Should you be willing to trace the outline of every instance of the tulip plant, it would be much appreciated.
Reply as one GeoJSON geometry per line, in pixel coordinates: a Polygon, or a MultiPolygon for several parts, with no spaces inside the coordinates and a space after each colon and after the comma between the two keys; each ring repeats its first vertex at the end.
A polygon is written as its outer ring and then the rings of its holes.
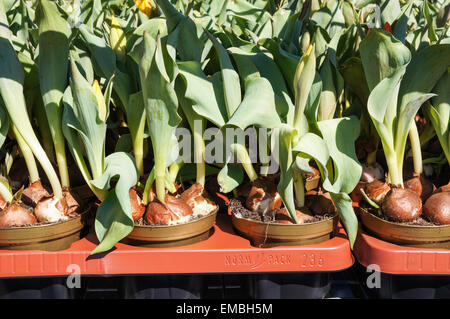
{"type": "Polygon", "coordinates": [[[185,185],[190,185],[201,194],[219,191],[237,198],[250,197],[248,189],[271,190],[271,207],[260,204],[246,208],[269,216],[284,211],[292,223],[299,223],[319,212],[338,213],[353,246],[358,228],[350,197],[364,185],[361,195],[393,221],[400,214],[397,206],[391,213],[384,199],[420,184],[423,201],[434,191],[426,163],[447,165],[450,160],[449,103],[450,35],[446,1],[303,1],[207,0],[203,1],[169,0],[102,1],[98,0],[18,1],[0,1],[0,145],[8,163],[0,182],[0,195],[6,203],[27,201],[32,186],[48,183],[52,190],[45,208],[51,211],[60,200],[68,201],[71,188],[86,185],[99,203],[94,228],[100,243],[92,253],[106,252],[131,232],[136,223],[167,225],[186,221],[185,217],[168,220],[161,217],[175,206],[190,209],[183,197],[185,185]],[[10,166],[21,165],[11,150],[18,150],[27,168],[29,186],[8,176],[10,166]],[[183,140],[177,141],[178,131],[189,132],[193,153],[184,156],[183,140]],[[305,186],[311,174],[321,180],[313,191],[305,186]],[[215,179],[218,189],[209,189],[208,182],[215,179]],[[253,140],[246,138],[248,132],[259,132],[253,140]],[[272,165],[279,166],[279,172],[271,171],[272,165]],[[275,207],[276,198],[281,198],[281,204],[275,207]],[[256,144],[258,150],[256,159],[253,152],[256,144]]]}

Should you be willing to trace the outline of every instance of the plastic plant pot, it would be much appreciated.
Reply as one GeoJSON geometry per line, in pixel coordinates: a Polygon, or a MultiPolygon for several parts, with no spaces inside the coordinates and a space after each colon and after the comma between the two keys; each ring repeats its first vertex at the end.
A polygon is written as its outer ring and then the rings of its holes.
{"type": "MultiPolygon", "coordinates": [[[[317,244],[331,239],[334,235],[339,219],[338,215],[325,219],[321,221],[301,224],[284,224],[272,222],[264,222],[238,217],[229,205],[228,213],[231,217],[233,226],[240,235],[250,240],[251,244],[256,247],[268,248],[269,247],[297,245],[304,245],[317,244]]],[[[230,204],[230,200],[225,196],[220,193],[220,197],[228,204],[230,204]]]]}
{"type": "Polygon", "coordinates": [[[248,240],[236,234],[231,224],[230,216],[218,213],[216,223],[213,228],[214,233],[206,240],[185,246],[177,247],[151,248],[135,246],[119,243],[109,252],[90,257],[91,252],[96,246],[98,241],[92,230],[86,237],[72,244],[69,249],[57,252],[0,250],[0,277],[45,276],[66,276],[72,273],[67,269],[72,264],[80,265],[80,270],[83,275],[166,274],[223,274],[281,272],[316,271],[336,271],[348,268],[353,264],[354,260],[346,234],[342,227],[338,224],[336,236],[329,240],[319,244],[299,246],[281,246],[270,248],[258,248],[250,245],[248,240]]]}
{"type": "Polygon", "coordinates": [[[359,208],[359,215],[363,224],[365,229],[370,233],[381,239],[404,246],[428,248],[441,248],[450,249],[450,225],[441,225],[425,226],[407,225],[388,221],[376,216],[363,208],[359,208]]]}
{"type": "Polygon", "coordinates": [[[361,285],[370,297],[385,298],[419,298],[423,299],[432,298],[450,298],[450,250],[438,248],[420,248],[394,244],[372,236],[361,228],[355,243],[354,252],[359,264],[361,285]]]}
{"type": "Polygon", "coordinates": [[[91,216],[91,205],[77,216],[63,222],[40,225],[17,227],[0,228],[0,249],[13,250],[34,250],[57,251],[63,250],[69,248],[71,244],[86,235],[85,229],[91,216]]]}
{"type": "Polygon", "coordinates": [[[122,241],[130,245],[148,247],[164,247],[181,246],[190,244],[205,240],[212,234],[211,230],[214,225],[219,207],[217,206],[215,210],[208,215],[191,222],[175,225],[166,226],[140,225],[135,225],[133,231],[122,241]]]}

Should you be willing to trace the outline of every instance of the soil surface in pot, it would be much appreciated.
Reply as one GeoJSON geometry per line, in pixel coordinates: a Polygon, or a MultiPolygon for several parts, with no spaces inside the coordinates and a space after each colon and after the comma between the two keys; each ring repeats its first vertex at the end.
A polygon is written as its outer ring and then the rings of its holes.
{"type": "Polygon", "coordinates": [[[421,216],[415,220],[406,222],[400,222],[389,219],[388,217],[384,215],[379,213],[378,210],[364,203],[360,203],[360,207],[365,209],[370,213],[384,220],[402,225],[417,226],[442,226],[433,223],[421,216]]]}
{"type": "MultiPolygon", "coordinates": [[[[237,217],[244,218],[261,222],[269,222],[278,223],[274,218],[275,216],[274,211],[264,214],[256,211],[252,211],[244,207],[245,198],[240,198],[238,199],[231,199],[229,206],[233,214],[237,217]]],[[[325,214],[323,215],[315,215],[310,219],[303,222],[305,223],[312,223],[321,221],[333,218],[336,214],[325,214]]]]}

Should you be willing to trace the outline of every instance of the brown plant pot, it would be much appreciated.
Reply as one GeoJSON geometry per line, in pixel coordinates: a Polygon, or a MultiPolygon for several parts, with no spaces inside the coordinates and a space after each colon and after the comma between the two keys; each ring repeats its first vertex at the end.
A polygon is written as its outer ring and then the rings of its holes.
{"type": "Polygon", "coordinates": [[[85,228],[89,223],[92,207],[90,205],[87,209],[77,216],[66,221],[48,224],[17,227],[0,228],[0,250],[31,250],[60,251],[70,248],[72,243],[84,237],[85,233],[85,228]]]}
{"type": "Polygon", "coordinates": [[[362,223],[366,230],[379,238],[395,244],[406,246],[422,248],[439,248],[450,249],[450,225],[423,226],[419,225],[408,225],[387,221],[371,213],[367,210],[363,208],[359,208],[359,213],[362,223]]]}
{"type": "Polygon", "coordinates": [[[232,212],[232,223],[234,227],[240,235],[250,240],[251,244],[257,247],[266,248],[278,246],[307,245],[320,243],[331,239],[334,235],[339,218],[337,214],[332,218],[316,222],[301,224],[283,224],[272,222],[262,222],[244,218],[236,217],[232,212]]]}
{"type": "Polygon", "coordinates": [[[305,190],[308,191],[315,189],[319,186],[320,180],[320,176],[312,176],[314,177],[310,177],[306,178],[305,183],[305,190]]]}
{"type": "Polygon", "coordinates": [[[191,222],[175,225],[165,226],[161,225],[135,225],[133,230],[122,242],[130,245],[148,247],[169,247],[189,245],[201,241],[206,240],[212,233],[219,207],[217,206],[215,210],[208,215],[191,222]]]}

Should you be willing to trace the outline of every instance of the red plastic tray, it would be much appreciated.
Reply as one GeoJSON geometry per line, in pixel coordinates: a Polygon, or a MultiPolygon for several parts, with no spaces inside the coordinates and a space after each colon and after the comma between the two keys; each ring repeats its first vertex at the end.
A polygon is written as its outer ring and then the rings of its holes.
{"type": "Polygon", "coordinates": [[[302,271],[333,271],[345,269],[353,265],[354,261],[345,232],[341,226],[337,236],[321,244],[305,246],[290,246],[271,248],[256,248],[251,246],[247,240],[235,234],[231,224],[230,216],[224,215],[218,215],[213,235],[205,241],[181,247],[161,248],[144,248],[118,243],[113,251],[103,255],[89,257],[89,253],[93,250],[97,242],[93,233],[89,234],[86,238],[76,242],[68,250],[57,252],[0,250],[0,277],[31,276],[50,276],[71,274],[74,270],[72,264],[79,265],[82,274],[87,275],[187,273],[265,272],[302,271]]]}
{"type": "Polygon", "coordinates": [[[430,249],[409,247],[396,245],[371,236],[365,232],[361,227],[354,246],[354,253],[359,263],[366,267],[373,264],[378,265],[382,273],[399,274],[450,274],[450,250],[442,249],[430,249]]]}

